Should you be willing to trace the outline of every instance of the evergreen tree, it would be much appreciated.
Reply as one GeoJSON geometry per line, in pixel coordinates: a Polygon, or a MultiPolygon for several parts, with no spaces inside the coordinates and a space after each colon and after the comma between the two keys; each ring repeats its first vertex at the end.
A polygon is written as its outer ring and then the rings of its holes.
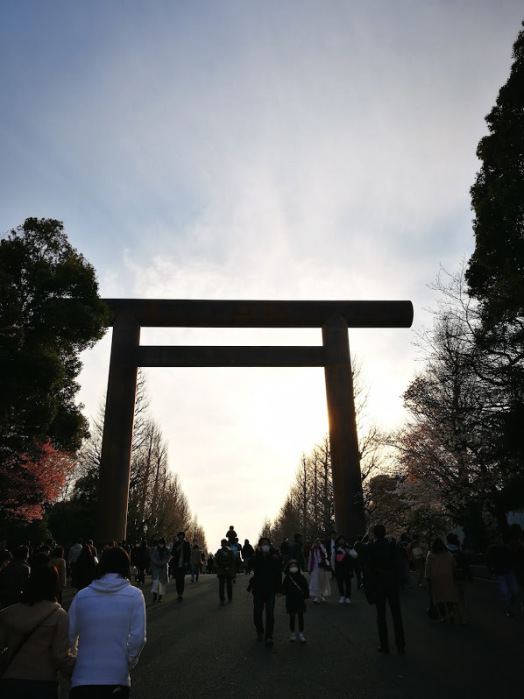
{"type": "Polygon", "coordinates": [[[477,151],[482,167],[471,190],[472,204],[475,213],[474,226],[476,244],[466,275],[471,294],[483,304],[484,320],[486,324],[495,324],[502,321],[511,321],[524,316],[524,30],[521,30],[513,47],[513,63],[509,79],[500,90],[495,106],[486,118],[490,134],[480,140],[477,151]]]}
{"type": "Polygon", "coordinates": [[[80,352],[94,345],[104,334],[109,320],[109,310],[100,298],[94,269],[69,243],[59,220],[28,218],[23,225],[11,231],[0,243],[0,455],[3,459],[34,451],[35,443],[45,443],[48,439],[55,449],[76,451],[87,432],[87,421],[74,401],[79,388],[76,379],[81,369],[80,352]]]}
{"type": "MultiPolygon", "coordinates": [[[[69,243],[60,220],[28,218],[23,225],[11,231],[0,242],[0,492],[6,492],[16,481],[19,511],[23,513],[26,504],[49,502],[49,494],[63,486],[62,471],[48,468],[50,453],[61,453],[65,459],[77,450],[88,432],[87,422],[75,400],[79,388],[76,379],[81,369],[80,352],[92,346],[103,336],[109,320],[109,310],[100,298],[94,269],[69,243]],[[57,480],[47,488],[42,477],[56,472],[57,480]],[[23,493],[30,493],[29,500],[25,503],[23,493]]],[[[5,503],[14,499],[0,500],[0,520],[11,517],[5,503]]]]}

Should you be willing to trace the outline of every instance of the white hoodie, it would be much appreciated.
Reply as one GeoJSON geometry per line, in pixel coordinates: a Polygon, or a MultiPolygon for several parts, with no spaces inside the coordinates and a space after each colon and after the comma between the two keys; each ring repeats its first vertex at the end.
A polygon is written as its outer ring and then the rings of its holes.
{"type": "Polygon", "coordinates": [[[101,579],[93,581],[90,586],[79,591],[73,600],[69,612],[69,639],[72,646],[78,638],[78,651],[71,686],[92,685],[130,685],[129,670],[135,666],[146,640],[145,602],[141,590],[131,585],[129,581],[116,574],[105,574],[101,579]]]}

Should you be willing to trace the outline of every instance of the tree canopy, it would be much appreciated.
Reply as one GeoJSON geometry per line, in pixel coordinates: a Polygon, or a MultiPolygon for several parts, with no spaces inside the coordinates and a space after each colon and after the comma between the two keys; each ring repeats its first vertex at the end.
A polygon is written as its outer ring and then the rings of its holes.
{"type": "Polygon", "coordinates": [[[33,450],[34,440],[45,442],[48,438],[54,447],[73,451],[77,449],[86,433],[87,424],[74,400],[79,387],[75,380],[81,369],[79,353],[95,344],[103,335],[108,323],[109,311],[99,297],[95,270],[69,243],[60,220],[29,218],[0,241],[0,445],[3,457],[33,450]]]}
{"type": "Polygon", "coordinates": [[[46,450],[74,453],[88,432],[87,422],[75,400],[79,387],[76,379],[81,369],[80,352],[94,345],[104,335],[109,319],[109,310],[100,298],[94,269],[70,244],[64,232],[62,222],[52,219],[27,218],[23,225],[12,230],[0,240],[0,461],[2,474],[9,473],[33,491],[33,497],[44,501],[47,496],[38,478],[36,465],[49,463],[46,450]]]}
{"type": "Polygon", "coordinates": [[[491,323],[524,316],[524,30],[521,30],[513,47],[513,63],[509,79],[499,92],[496,104],[486,118],[490,133],[479,142],[477,154],[482,163],[482,167],[471,190],[472,206],[474,213],[475,250],[470,259],[466,277],[471,294],[484,304],[484,320],[491,323]]]}

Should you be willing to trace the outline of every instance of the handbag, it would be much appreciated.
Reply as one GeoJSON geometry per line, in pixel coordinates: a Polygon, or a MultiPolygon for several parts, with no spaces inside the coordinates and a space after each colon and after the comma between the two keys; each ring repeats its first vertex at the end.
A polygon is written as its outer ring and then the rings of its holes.
{"type": "Polygon", "coordinates": [[[32,635],[54,612],[58,612],[58,609],[55,608],[47,615],[27,634],[19,642],[14,648],[4,647],[0,653],[0,678],[3,676],[20,651],[32,635]]]}

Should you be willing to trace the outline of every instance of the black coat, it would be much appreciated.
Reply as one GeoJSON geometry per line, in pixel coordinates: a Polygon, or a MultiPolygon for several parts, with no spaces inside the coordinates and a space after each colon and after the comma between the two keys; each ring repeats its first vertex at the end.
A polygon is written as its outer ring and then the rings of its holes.
{"type": "Polygon", "coordinates": [[[398,561],[400,557],[399,550],[395,542],[386,538],[381,538],[362,547],[362,551],[364,555],[363,565],[365,572],[365,580],[372,581],[376,589],[385,591],[399,583],[400,574],[398,561]]]}
{"type": "Polygon", "coordinates": [[[282,584],[282,592],[286,598],[286,612],[289,614],[295,614],[299,612],[306,612],[306,607],[305,600],[309,598],[309,587],[306,578],[300,573],[287,573],[282,584]]]}
{"type": "MultiPolygon", "coordinates": [[[[172,556],[171,560],[169,564],[171,570],[176,570],[179,566],[179,562],[180,552],[179,547],[180,543],[178,540],[174,542],[173,547],[171,552],[172,556]]],[[[186,568],[189,566],[191,553],[191,547],[188,541],[184,540],[182,543],[183,551],[183,565],[182,567],[186,568]]]]}
{"type": "Polygon", "coordinates": [[[273,549],[265,556],[262,551],[257,551],[251,562],[253,574],[249,584],[249,589],[255,594],[261,594],[266,595],[275,594],[281,591],[282,585],[281,560],[276,550],[273,549]]]}

